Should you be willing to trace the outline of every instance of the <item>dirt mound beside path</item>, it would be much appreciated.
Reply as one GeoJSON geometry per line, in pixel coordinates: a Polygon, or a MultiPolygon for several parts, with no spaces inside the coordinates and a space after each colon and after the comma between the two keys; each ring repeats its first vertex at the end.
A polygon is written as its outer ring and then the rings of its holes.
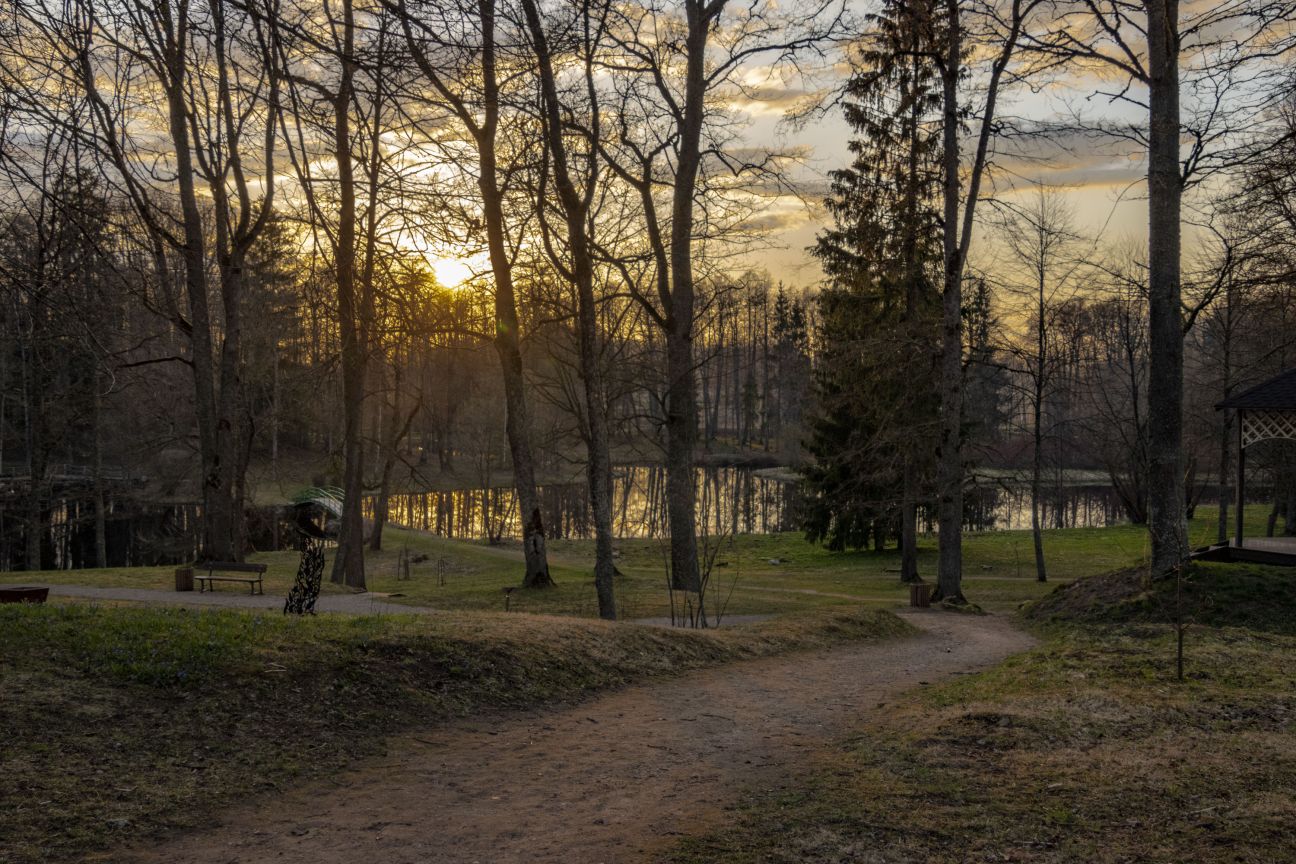
{"type": "Polygon", "coordinates": [[[386,756],[330,780],[216,815],[217,827],[112,859],[183,864],[278,862],[299,864],[572,862],[576,864],[611,864],[647,860],[676,836],[713,827],[746,788],[772,788],[791,784],[809,752],[830,746],[865,716],[909,688],[988,666],[1031,646],[1033,640],[1002,618],[927,611],[904,616],[925,632],[914,638],[739,663],[631,687],[573,707],[460,724],[392,739],[386,756]]]}

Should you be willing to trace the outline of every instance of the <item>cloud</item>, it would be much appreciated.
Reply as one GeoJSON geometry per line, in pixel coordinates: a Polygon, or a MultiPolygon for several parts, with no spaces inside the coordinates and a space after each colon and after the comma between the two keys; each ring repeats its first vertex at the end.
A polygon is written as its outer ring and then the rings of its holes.
{"type": "Polygon", "coordinates": [[[1077,188],[1122,188],[1143,180],[1146,174],[1144,146],[1121,131],[1052,129],[1037,125],[1019,130],[1017,135],[999,140],[993,162],[996,185],[1009,187],[1036,183],[1077,188]]]}

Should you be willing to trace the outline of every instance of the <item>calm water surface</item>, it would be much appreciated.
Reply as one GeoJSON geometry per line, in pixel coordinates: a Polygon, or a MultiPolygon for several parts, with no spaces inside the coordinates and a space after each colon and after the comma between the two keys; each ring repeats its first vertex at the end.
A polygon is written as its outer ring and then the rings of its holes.
{"type": "MultiPolygon", "coordinates": [[[[707,534],[768,533],[799,530],[801,494],[798,484],[771,472],[735,467],[698,469],[697,484],[699,530],[707,534]]],[[[393,524],[466,540],[519,538],[521,528],[515,494],[511,488],[496,487],[395,495],[391,498],[389,519],[393,524]]],[[[613,472],[613,529],[618,538],[654,538],[668,534],[664,468],[658,466],[621,466],[613,472]]],[[[1087,527],[1117,524],[1126,520],[1115,494],[1106,486],[1063,486],[1060,495],[1051,492],[1043,506],[1043,524],[1047,527],[1087,527]]],[[[977,531],[1030,528],[1029,493],[1023,489],[996,485],[976,488],[967,495],[966,528],[977,531]]],[[[584,483],[544,486],[540,491],[542,514],[550,537],[583,538],[593,537],[592,512],[584,483]]],[[[371,500],[365,510],[372,512],[371,500]]]]}

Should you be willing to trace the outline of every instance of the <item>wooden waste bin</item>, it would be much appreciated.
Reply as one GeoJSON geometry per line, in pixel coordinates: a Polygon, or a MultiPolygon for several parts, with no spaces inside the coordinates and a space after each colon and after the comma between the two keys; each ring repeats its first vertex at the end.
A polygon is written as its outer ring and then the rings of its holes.
{"type": "Polygon", "coordinates": [[[193,571],[193,567],[176,568],[175,575],[175,590],[178,592],[191,592],[194,586],[193,571]]]}
{"type": "Polygon", "coordinates": [[[914,583],[910,585],[910,603],[911,607],[920,608],[929,608],[930,604],[932,589],[932,585],[927,583],[914,583]]]}

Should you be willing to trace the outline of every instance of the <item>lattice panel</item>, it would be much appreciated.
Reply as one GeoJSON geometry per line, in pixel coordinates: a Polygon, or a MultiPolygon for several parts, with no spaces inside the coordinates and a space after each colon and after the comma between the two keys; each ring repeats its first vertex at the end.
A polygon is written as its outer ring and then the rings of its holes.
{"type": "Polygon", "coordinates": [[[1242,431],[1242,446],[1247,447],[1262,440],[1273,439],[1289,439],[1296,440],[1296,411],[1247,411],[1243,414],[1244,419],[1242,431]]]}

